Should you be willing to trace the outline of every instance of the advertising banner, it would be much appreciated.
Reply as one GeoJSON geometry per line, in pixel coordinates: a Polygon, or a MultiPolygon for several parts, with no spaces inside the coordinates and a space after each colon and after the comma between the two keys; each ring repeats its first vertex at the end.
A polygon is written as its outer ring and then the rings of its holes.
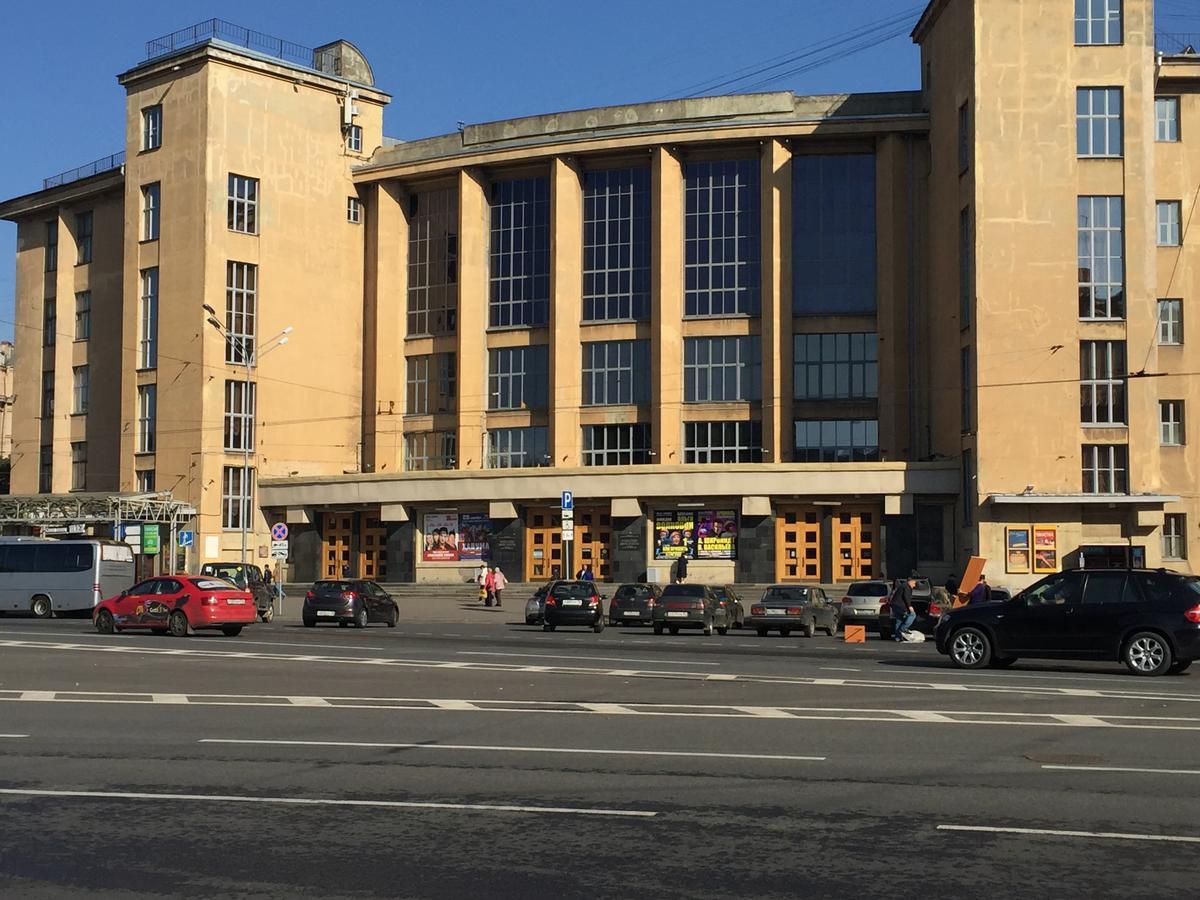
{"type": "Polygon", "coordinates": [[[424,516],[422,560],[427,562],[434,561],[442,562],[459,560],[458,514],[429,513],[424,516]]]}
{"type": "Polygon", "coordinates": [[[731,560],[737,558],[738,515],[734,509],[696,511],[660,510],[654,514],[655,536],[655,560],[673,560],[685,555],[692,559],[714,559],[731,560]]]}
{"type": "Polygon", "coordinates": [[[695,558],[694,538],[695,514],[690,511],[656,511],[654,515],[655,531],[655,560],[674,560],[686,555],[690,558],[695,558]]]}
{"type": "Polygon", "coordinates": [[[697,523],[696,532],[697,538],[696,559],[735,559],[736,555],[738,524],[736,512],[731,509],[702,511],[696,514],[697,523]]]}
{"type": "Polygon", "coordinates": [[[1034,554],[1033,569],[1036,574],[1045,574],[1058,571],[1057,538],[1057,526],[1035,525],[1033,531],[1034,554]]]}
{"type": "Polygon", "coordinates": [[[459,559],[475,561],[490,559],[489,542],[492,532],[492,524],[489,517],[483,513],[463,513],[458,515],[459,535],[459,559]]]}
{"type": "Polygon", "coordinates": [[[1030,572],[1030,529],[1026,527],[1008,527],[1006,531],[1006,572],[1013,574],[1023,574],[1030,572]]]}

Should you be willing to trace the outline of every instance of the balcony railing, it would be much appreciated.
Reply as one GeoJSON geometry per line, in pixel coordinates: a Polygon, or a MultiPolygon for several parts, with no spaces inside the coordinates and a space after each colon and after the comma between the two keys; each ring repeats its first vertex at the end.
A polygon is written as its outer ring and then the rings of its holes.
{"type": "Polygon", "coordinates": [[[43,179],[43,190],[49,189],[60,186],[108,171],[119,169],[124,165],[126,152],[122,151],[67,171],[43,179]]]}
{"type": "Polygon", "coordinates": [[[231,23],[224,20],[213,18],[147,42],[146,47],[146,59],[151,60],[186,48],[200,45],[216,40],[252,50],[282,60],[329,74],[337,74],[337,56],[330,51],[318,52],[305,46],[231,23]]]}
{"type": "Polygon", "coordinates": [[[1173,33],[1157,32],[1156,37],[1156,52],[1167,56],[1190,55],[1196,55],[1200,49],[1200,33],[1173,33]]]}

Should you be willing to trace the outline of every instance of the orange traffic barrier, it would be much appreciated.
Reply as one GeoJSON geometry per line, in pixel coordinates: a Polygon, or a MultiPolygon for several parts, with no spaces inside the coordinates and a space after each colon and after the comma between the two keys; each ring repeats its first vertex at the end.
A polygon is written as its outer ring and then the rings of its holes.
{"type": "Polygon", "coordinates": [[[866,643],[866,626],[862,625],[846,625],[844,628],[844,639],[845,643],[866,643]]]}

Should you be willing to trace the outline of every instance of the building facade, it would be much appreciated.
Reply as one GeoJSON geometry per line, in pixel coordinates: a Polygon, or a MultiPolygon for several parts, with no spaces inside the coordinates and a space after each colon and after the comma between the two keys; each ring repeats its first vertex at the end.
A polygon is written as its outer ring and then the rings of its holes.
{"type": "Polygon", "coordinates": [[[666,580],[682,553],[700,581],[848,581],[918,570],[940,580],[982,554],[993,582],[1019,586],[1060,567],[1122,561],[1187,568],[1199,519],[1185,419],[1196,378],[1183,328],[1196,286],[1188,224],[1200,184],[1200,156],[1186,123],[1200,118],[1200,55],[1154,28],[1151,0],[933,0],[915,29],[923,63],[921,91],[812,97],[779,92],[609,107],[465,126],[454,134],[401,143],[382,137],[382,94],[361,54],[344,41],[284,60],[221,24],[150,43],[147,61],[119,77],[127,93],[125,164],[0,204],[0,215],[18,223],[18,329],[44,353],[18,373],[13,492],[167,491],[197,507],[195,561],[268,551],[270,524],[288,524],[290,578],[355,574],[384,581],[460,581],[487,558],[518,580],[539,580],[588,565],[604,580],[666,580]],[[567,529],[560,506],[564,490],[575,498],[567,529]]]}

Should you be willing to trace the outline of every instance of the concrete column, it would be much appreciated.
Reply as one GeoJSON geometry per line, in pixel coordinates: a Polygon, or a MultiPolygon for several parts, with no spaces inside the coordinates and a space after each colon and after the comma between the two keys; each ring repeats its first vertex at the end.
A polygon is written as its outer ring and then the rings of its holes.
{"type": "Polygon", "coordinates": [[[684,188],[682,163],[668,148],[659,147],[654,150],[651,172],[652,232],[651,294],[652,368],[655,378],[652,387],[652,440],[657,463],[671,465],[683,463],[681,423],[682,401],[682,367],[684,188]]]}
{"type": "Polygon", "coordinates": [[[582,285],[583,204],[582,175],[574,161],[559,157],[552,162],[550,185],[551,215],[551,292],[549,369],[552,381],[549,420],[549,450],[554,466],[580,466],[581,343],[582,285]]]}
{"type": "Polygon", "coordinates": [[[764,461],[770,463],[782,462],[790,452],[792,330],[791,291],[791,152],[781,140],[770,140],[764,145],[761,160],[761,246],[762,294],[761,298],[762,414],[764,461]]]}
{"type": "MultiPolygon", "coordinates": [[[[878,301],[877,328],[879,335],[879,396],[878,400],[880,445],[889,460],[917,458],[916,448],[911,439],[908,415],[908,399],[916,394],[915,371],[909,364],[916,357],[915,334],[905,286],[908,278],[907,157],[904,144],[898,135],[883,137],[878,146],[876,166],[877,235],[897,238],[877,240],[878,301]]],[[[943,365],[958,366],[957,351],[950,358],[942,360],[943,365]]]]}
{"type": "Polygon", "coordinates": [[[475,168],[459,172],[459,272],[458,325],[458,413],[456,469],[480,469],[484,467],[482,444],[486,413],[488,298],[488,221],[487,182],[483,173],[475,168]]]}
{"type": "Polygon", "coordinates": [[[404,411],[407,286],[408,223],[405,211],[406,196],[396,182],[376,183],[366,188],[366,257],[364,295],[363,436],[364,472],[394,472],[403,470],[402,416],[404,411]]]}

